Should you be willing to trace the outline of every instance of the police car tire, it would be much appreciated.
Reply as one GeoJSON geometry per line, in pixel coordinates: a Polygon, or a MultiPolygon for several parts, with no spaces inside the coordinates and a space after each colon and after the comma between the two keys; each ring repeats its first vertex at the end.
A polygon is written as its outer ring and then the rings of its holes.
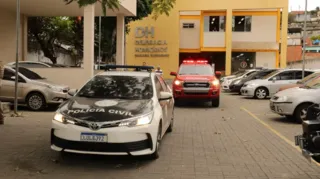
{"type": "Polygon", "coordinates": [[[148,157],[152,160],[155,160],[159,158],[159,149],[161,142],[161,133],[162,129],[161,124],[160,122],[157,136],[157,142],[155,147],[155,151],[148,157]]]}
{"type": "MultiPolygon", "coordinates": [[[[174,121],[174,117],[172,117],[172,120],[171,118],[170,124],[167,130],[168,133],[171,133],[173,130],[174,121]]],[[[174,115],[174,111],[172,115],[172,116],[174,115]]]]}
{"type": "Polygon", "coordinates": [[[212,107],[219,107],[220,103],[220,97],[219,97],[215,99],[214,99],[211,101],[212,105],[212,107]]]}

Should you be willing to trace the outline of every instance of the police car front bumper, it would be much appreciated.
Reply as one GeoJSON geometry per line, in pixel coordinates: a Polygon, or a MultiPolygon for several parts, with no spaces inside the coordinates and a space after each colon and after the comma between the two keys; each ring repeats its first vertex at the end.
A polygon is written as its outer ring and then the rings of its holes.
{"type": "Polygon", "coordinates": [[[152,123],[147,125],[135,127],[125,127],[127,126],[119,127],[105,128],[94,131],[88,128],[71,124],[64,124],[54,120],[52,121],[51,138],[51,149],[58,151],[62,151],[74,153],[88,154],[107,155],[130,155],[135,156],[152,154],[155,150],[157,135],[158,125],[152,123]],[[81,140],[82,134],[91,135],[97,135],[104,136],[104,142],[85,142],[81,140]]]}

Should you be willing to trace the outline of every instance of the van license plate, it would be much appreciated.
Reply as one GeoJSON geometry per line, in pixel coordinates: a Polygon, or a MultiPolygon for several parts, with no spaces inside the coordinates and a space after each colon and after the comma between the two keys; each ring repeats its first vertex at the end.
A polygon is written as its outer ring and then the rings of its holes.
{"type": "Polygon", "coordinates": [[[107,134],[95,133],[81,133],[80,137],[80,141],[91,142],[107,142],[108,140],[107,134]]]}

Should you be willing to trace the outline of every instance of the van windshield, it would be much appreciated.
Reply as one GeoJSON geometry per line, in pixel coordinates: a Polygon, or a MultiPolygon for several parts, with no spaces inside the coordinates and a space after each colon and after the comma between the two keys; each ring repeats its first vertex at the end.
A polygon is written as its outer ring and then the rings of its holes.
{"type": "Polygon", "coordinates": [[[209,65],[181,65],[179,71],[179,75],[206,75],[210,76],[214,75],[213,68],[209,65]]]}

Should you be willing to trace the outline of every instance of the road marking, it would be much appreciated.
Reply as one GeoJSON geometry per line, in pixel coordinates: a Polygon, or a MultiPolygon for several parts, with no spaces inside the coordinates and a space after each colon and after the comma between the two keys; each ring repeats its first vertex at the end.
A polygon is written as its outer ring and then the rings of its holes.
{"type": "MultiPolygon", "coordinates": [[[[268,124],[259,118],[247,109],[244,107],[239,108],[242,109],[244,111],[259,122],[275,134],[286,142],[290,145],[296,149],[301,153],[301,151],[299,147],[297,146],[291,141],[276,130],[268,124]]],[[[312,163],[313,163],[320,167],[320,164],[316,162],[313,158],[311,158],[312,163]]]]}

